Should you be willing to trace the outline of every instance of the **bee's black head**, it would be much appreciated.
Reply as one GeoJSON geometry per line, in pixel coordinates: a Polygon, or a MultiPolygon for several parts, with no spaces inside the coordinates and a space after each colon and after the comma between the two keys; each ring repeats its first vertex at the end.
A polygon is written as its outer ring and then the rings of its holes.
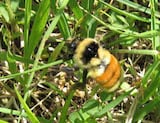
{"type": "Polygon", "coordinates": [[[99,46],[98,43],[94,42],[93,42],[88,45],[83,53],[83,55],[82,60],[84,64],[87,64],[93,57],[97,57],[98,55],[98,50],[99,46]]]}

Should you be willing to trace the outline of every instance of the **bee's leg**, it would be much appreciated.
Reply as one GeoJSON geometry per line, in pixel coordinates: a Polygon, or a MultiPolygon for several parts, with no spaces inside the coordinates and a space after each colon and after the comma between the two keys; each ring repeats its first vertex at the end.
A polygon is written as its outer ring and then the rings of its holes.
{"type": "Polygon", "coordinates": [[[87,73],[88,73],[87,69],[85,69],[83,70],[82,79],[82,83],[80,82],[76,83],[73,87],[75,89],[82,89],[82,90],[86,87],[87,79],[87,73]]]}
{"type": "Polygon", "coordinates": [[[87,82],[87,77],[88,71],[89,70],[85,69],[83,71],[83,80],[82,78],[83,82],[84,87],[85,86],[87,82]]]}

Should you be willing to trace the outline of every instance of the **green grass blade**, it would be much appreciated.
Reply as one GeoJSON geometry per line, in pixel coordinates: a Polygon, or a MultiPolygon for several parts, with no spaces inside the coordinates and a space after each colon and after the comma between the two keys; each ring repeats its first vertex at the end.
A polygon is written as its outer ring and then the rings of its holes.
{"type": "Polygon", "coordinates": [[[58,24],[60,31],[62,34],[64,39],[66,39],[70,37],[71,35],[69,27],[67,20],[67,19],[64,13],[63,14],[62,13],[59,21],[58,24]]]}
{"type": "Polygon", "coordinates": [[[19,116],[20,114],[24,117],[27,117],[27,114],[24,112],[19,111],[6,108],[2,107],[0,107],[0,112],[2,113],[15,115],[19,116]]]}
{"type": "MultiPolygon", "coordinates": [[[[56,60],[62,49],[65,43],[66,42],[61,42],[61,44],[60,42],[51,54],[48,60],[48,63],[50,63],[56,60]]],[[[45,74],[46,74],[47,70],[48,69],[44,69],[41,75],[42,78],[45,74]]]]}
{"type": "Polygon", "coordinates": [[[0,123],[10,123],[3,120],[0,120],[0,123]]]}
{"type": "Polygon", "coordinates": [[[49,62],[55,61],[60,53],[65,43],[66,42],[62,42],[58,44],[54,51],[54,53],[53,51],[48,61],[49,62]]]}
{"type": "Polygon", "coordinates": [[[19,55],[11,54],[13,55],[8,56],[8,53],[5,51],[1,51],[0,54],[0,60],[3,61],[4,61],[8,58],[6,57],[10,57],[10,58],[15,60],[16,61],[23,62],[21,63],[26,63],[33,64],[34,61],[30,59],[26,59],[23,57],[19,55]],[[28,62],[27,63],[27,61],[28,61],[28,62]]]}
{"type": "Polygon", "coordinates": [[[155,50],[146,50],[148,49],[145,50],[141,49],[143,50],[134,49],[130,50],[126,49],[114,49],[116,50],[111,50],[111,52],[119,53],[126,54],[124,53],[131,54],[136,54],[145,55],[158,56],[160,53],[159,51],[155,50]]]}
{"type": "Polygon", "coordinates": [[[40,122],[35,115],[30,109],[23,99],[20,94],[16,88],[17,87],[14,87],[15,91],[20,102],[26,112],[27,115],[30,120],[30,122],[35,123],[40,123],[40,122]]]}
{"type": "MultiPolygon", "coordinates": [[[[31,12],[32,0],[26,0],[25,3],[25,7],[26,11],[25,9],[25,15],[24,20],[25,18],[24,25],[24,56],[28,56],[25,54],[27,54],[28,50],[28,45],[29,41],[28,43],[29,34],[30,24],[31,12]]],[[[27,67],[27,64],[26,65],[27,67]]]]}
{"type": "Polygon", "coordinates": [[[66,97],[64,93],[55,85],[53,85],[53,84],[49,82],[45,82],[44,85],[50,86],[48,87],[50,88],[55,92],[57,92],[60,96],[64,98],[65,97],[66,97]]]}
{"type": "Polygon", "coordinates": [[[63,60],[57,60],[57,61],[50,63],[39,66],[38,66],[35,68],[29,69],[23,72],[19,73],[20,72],[13,74],[11,74],[7,76],[2,76],[0,77],[0,81],[5,80],[11,79],[17,77],[15,76],[19,76],[25,74],[26,74],[40,70],[53,66],[59,64],[63,63],[63,60]]]}
{"type": "MultiPolygon", "coordinates": [[[[14,58],[15,57],[11,54],[12,53],[8,51],[6,58],[6,59],[8,63],[9,69],[12,74],[18,73],[19,72],[17,68],[16,61],[14,58]]],[[[23,79],[19,76],[14,78],[16,79],[16,80],[22,83],[23,83],[23,79]]]]}
{"type": "Polygon", "coordinates": [[[69,6],[73,12],[75,16],[76,19],[78,20],[83,17],[83,12],[79,7],[78,2],[77,4],[77,0],[70,0],[69,2],[69,6]]]}
{"type": "Polygon", "coordinates": [[[67,20],[67,18],[63,11],[63,10],[67,5],[69,1],[70,0],[63,0],[65,1],[61,2],[59,0],[58,5],[61,7],[57,8],[55,1],[52,1],[52,5],[51,3],[52,7],[53,11],[54,9],[55,14],[57,14],[61,13],[60,18],[58,22],[58,26],[60,31],[62,34],[64,39],[66,39],[70,37],[71,35],[71,34],[67,20]]]}
{"type": "Polygon", "coordinates": [[[150,22],[147,18],[141,17],[138,16],[130,13],[126,11],[121,10],[105,2],[101,0],[98,0],[102,3],[107,7],[118,13],[122,15],[124,15],[133,19],[138,20],[140,21],[149,23],[150,22]]]}
{"type": "Polygon", "coordinates": [[[154,74],[151,75],[153,76],[151,77],[155,76],[153,77],[155,78],[151,78],[152,80],[147,88],[145,89],[144,93],[143,97],[144,95],[144,99],[140,102],[143,103],[144,103],[148,101],[150,97],[154,96],[154,93],[156,93],[156,91],[160,84],[159,85],[160,81],[160,72],[157,72],[159,70],[154,69],[154,73],[154,74]],[[155,74],[156,73],[156,75],[154,75],[155,74]]]}
{"type": "Polygon", "coordinates": [[[133,114],[135,114],[134,117],[134,122],[138,121],[139,119],[139,121],[144,119],[145,116],[150,112],[154,110],[154,108],[159,106],[160,101],[159,97],[156,97],[155,99],[150,102],[143,105],[143,107],[137,107],[137,109],[135,113],[133,114]]]}
{"type": "Polygon", "coordinates": [[[82,0],[81,6],[87,10],[87,11],[91,12],[93,8],[94,2],[94,0],[82,0]]]}
{"type": "MultiPolygon", "coordinates": [[[[147,8],[135,2],[134,2],[127,0],[116,0],[119,2],[133,8],[141,12],[147,13],[147,14],[151,15],[151,9],[149,8],[147,8]]],[[[160,18],[160,16],[158,12],[159,11],[155,11],[155,16],[159,18],[160,18]]]]}
{"type": "MultiPolygon", "coordinates": [[[[69,1],[70,0],[65,0],[61,1],[62,2],[58,5],[61,7],[58,8],[60,13],[65,9],[69,1]]],[[[55,0],[53,0],[51,0],[53,1],[55,0]]],[[[56,2],[57,1],[55,1],[55,2],[56,2]]]]}
{"type": "MultiPolygon", "coordinates": [[[[151,30],[155,30],[159,29],[159,24],[157,24],[158,19],[156,18],[155,13],[157,9],[158,11],[158,3],[157,5],[158,1],[156,0],[151,0],[151,30]]],[[[156,48],[160,46],[160,44],[159,38],[160,38],[159,36],[153,36],[152,41],[152,45],[153,49],[158,49],[156,48]]],[[[156,61],[157,59],[158,61],[158,57],[154,57],[156,61]]]]}
{"type": "Polygon", "coordinates": [[[0,3],[0,15],[5,21],[9,23],[10,20],[9,13],[8,13],[6,4],[5,4],[1,2],[0,3]]]}
{"type": "Polygon", "coordinates": [[[148,70],[147,70],[142,80],[142,82],[141,82],[143,87],[145,88],[147,85],[148,80],[149,80],[155,71],[156,70],[157,70],[160,64],[160,61],[156,61],[151,65],[150,66],[148,70]]]}
{"type": "Polygon", "coordinates": [[[160,30],[151,30],[149,31],[144,32],[140,33],[134,32],[129,32],[128,35],[133,35],[133,37],[146,38],[151,38],[151,37],[160,35],[160,30]]]}
{"type": "Polygon", "coordinates": [[[68,98],[66,100],[64,107],[62,108],[61,115],[59,123],[65,123],[66,122],[67,112],[69,107],[74,94],[75,90],[71,90],[71,92],[69,94],[68,98]]]}
{"type": "Polygon", "coordinates": [[[103,21],[97,17],[90,13],[84,8],[80,6],[80,9],[84,11],[84,12],[88,14],[93,18],[99,22],[101,24],[113,31],[117,32],[118,33],[122,33],[122,31],[117,29],[117,28],[114,27],[109,24],[107,24],[103,21]]]}
{"type": "Polygon", "coordinates": [[[29,42],[28,42],[29,44],[27,49],[29,49],[25,55],[28,56],[25,58],[29,58],[33,52],[35,48],[39,42],[43,33],[44,29],[45,26],[49,15],[50,9],[50,0],[43,0],[40,4],[40,6],[36,14],[36,15],[33,26],[32,27],[31,33],[29,37],[29,42]]]}
{"type": "MultiPolygon", "coordinates": [[[[89,37],[94,38],[95,36],[96,31],[97,27],[97,22],[95,18],[91,18],[93,17],[89,15],[91,14],[87,14],[86,17],[85,15],[82,21],[81,26],[83,30],[81,33],[81,36],[84,37],[89,37]]],[[[81,6],[86,10],[84,11],[88,11],[89,13],[93,10],[94,6],[94,0],[83,0],[81,4],[81,6]]],[[[95,14],[93,15],[97,16],[98,15],[97,11],[98,12],[98,8],[96,12],[95,10],[95,14]]]]}
{"type": "MultiPolygon", "coordinates": [[[[55,27],[60,17],[60,15],[57,15],[53,20],[48,29],[44,35],[44,36],[39,47],[38,52],[37,52],[35,61],[33,65],[33,69],[35,69],[37,67],[39,59],[40,59],[42,53],[45,43],[45,42],[48,38],[51,33],[55,27]]],[[[33,71],[30,75],[27,82],[27,85],[26,92],[29,87],[31,83],[35,73],[35,71],[33,71]]],[[[26,94],[25,98],[27,96],[26,94]]]]}
{"type": "Polygon", "coordinates": [[[130,91],[125,93],[121,95],[114,100],[104,107],[103,108],[102,110],[95,114],[95,117],[101,117],[106,114],[109,110],[113,108],[117,105],[126,97],[130,94],[132,90],[130,91]]]}

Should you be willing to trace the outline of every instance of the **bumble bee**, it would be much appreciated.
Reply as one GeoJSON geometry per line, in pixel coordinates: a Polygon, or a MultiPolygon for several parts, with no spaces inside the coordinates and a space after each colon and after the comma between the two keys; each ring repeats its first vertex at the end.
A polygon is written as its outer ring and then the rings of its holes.
{"type": "Polygon", "coordinates": [[[87,76],[92,78],[94,79],[101,85],[105,88],[106,88],[108,92],[111,92],[117,89],[120,84],[120,79],[122,75],[121,67],[117,59],[107,50],[102,47],[99,42],[98,42],[94,39],[90,38],[86,38],[78,44],[75,50],[74,59],[77,65],[84,69],[85,69],[88,71],[88,75],[87,76]]]}

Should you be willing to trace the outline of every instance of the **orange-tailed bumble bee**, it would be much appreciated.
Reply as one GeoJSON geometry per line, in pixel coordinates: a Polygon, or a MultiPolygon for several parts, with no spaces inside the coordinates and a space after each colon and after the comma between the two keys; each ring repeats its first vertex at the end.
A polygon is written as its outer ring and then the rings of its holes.
{"type": "Polygon", "coordinates": [[[120,79],[122,75],[121,67],[117,59],[107,50],[102,47],[99,42],[98,42],[94,39],[90,38],[86,38],[78,44],[75,50],[74,59],[77,65],[82,68],[88,71],[88,72],[87,76],[93,78],[109,92],[111,92],[117,89],[120,84],[120,79]]]}

